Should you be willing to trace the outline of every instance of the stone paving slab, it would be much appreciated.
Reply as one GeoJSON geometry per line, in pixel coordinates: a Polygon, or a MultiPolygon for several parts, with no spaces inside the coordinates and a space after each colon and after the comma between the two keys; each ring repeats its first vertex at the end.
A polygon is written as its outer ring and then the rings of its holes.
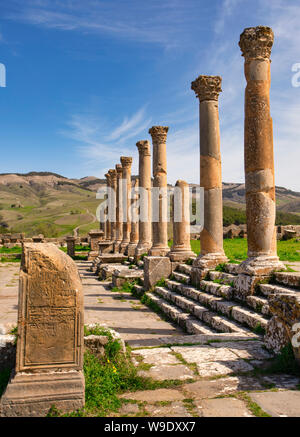
{"type": "Polygon", "coordinates": [[[148,390],[129,393],[120,395],[120,398],[133,400],[151,403],[166,401],[176,401],[184,399],[184,395],[181,391],[174,389],[157,389],[155,390],[148,390]]]}
{"type": "Polygon", "coordinates": [[[181,365],[160,365],[151,367],[148,371],[140,371],[137,373],[141,376],[148,377],[154,378],[152,379],[160,381],[171,380],[185,380],[194,379],[195,375],[193,371],[184,365],[180,364],[181,365]]]}
{"type": "Polygon", "coordinates": [[[169,418],[178,417],[192,417],[192,416],[188,411],[183,402],[173,402],[169,405],[160,406],[154,405],[148,405],[146,406],[146,410],[152,418],[153,417],[171,417],[169,418]]]}
{"type": "Polygon", "coordinates": [[[238,399],[232,398],[225,398],[221,399],[209,399],[203,400],[198,404],[197,402],[196,404],[199,414],[203,417],[254,417],[251,413],[247,408],[244,402],[238,399]]]}
{"type": "Polygon", "coordinates": [[[11,328],[17,324],[18,302],[18,292],[20,263],[0,263],[0,317],[1,333],[4,334],[8,332],[11,328]]]}
{"type": "Polygon", "coordinates": [[[274,417],[300,417],[300,391],[289,391],[270,392],[254,393],[250,394],[251,399],[259,405],[265,412],[274,417]]]}
{"type": "Polygon", "coordinates": [[[158,353],[157,349],[141,349],[133,351],[132,350],[132,355],[135,356],[139,356],[143,357],[143,362],[148,364],[157,365],[180,364],[182,363],[175,357],[175,356],[170,348],[163,348],[158,353]]]}

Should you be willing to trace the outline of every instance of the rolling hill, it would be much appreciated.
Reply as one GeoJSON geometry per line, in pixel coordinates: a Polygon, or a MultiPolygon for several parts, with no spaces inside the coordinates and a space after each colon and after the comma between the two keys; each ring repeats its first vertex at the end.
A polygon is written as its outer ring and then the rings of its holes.
{"type": "MultiPolygon", "coordinates": [[[[0,232],[8,231],[19,232],[25,232],[28,237],[42,232],[45,236],[59,236],[71,233],[74,228],[78,228],[80,234],[84,234],[91,229],[99,228],[95,217],[96,209],[100,202],[96,197],[97,188],[105,186],[105,180],[90,176],[79,179],[72,179],[50,172],[31,172],[26,174],[0,174],[0,232]]],[[[229,222],[245,222],[245,197],[244,184],[230,183],[223,183],[224,218],[229,222]]],[[[279,224],[289,224],[293,221],[300,224],[300,193],[281,187],[276,187],[278,217],[282,220],[279,224]]]]}

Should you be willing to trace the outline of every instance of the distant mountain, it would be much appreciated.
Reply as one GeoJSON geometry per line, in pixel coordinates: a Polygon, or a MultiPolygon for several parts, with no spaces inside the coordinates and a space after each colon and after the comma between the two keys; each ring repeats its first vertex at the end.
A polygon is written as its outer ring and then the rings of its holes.
{"type": "MultiPolygon", "coordinates": [[[[97,190],[106,185],[106,180],[91,176],[78,179],[74,178],[70,179],[58,174],[50,172],[32,172],[24,174],[0,174],[0,230],[10,229],[17,232],[24,232],[28,235],[43,233],[48,236],[56,236],[71,233],[73,229],[79,227],[79,232],[83,234],[90,230],[100,227],[95,217],[96,209],[100,202],[96,197],[97,190]]],[[[286,223],[292,218],[299,219],[300,215],[300,193],[281,187],[276,187],[276,196],[278,214],[286,223]]],[[[244,184],[232,183],[223,183],[223,203],[230,213],[228,217],[244,216],[245,202],[245,191],[244,184]]]]}

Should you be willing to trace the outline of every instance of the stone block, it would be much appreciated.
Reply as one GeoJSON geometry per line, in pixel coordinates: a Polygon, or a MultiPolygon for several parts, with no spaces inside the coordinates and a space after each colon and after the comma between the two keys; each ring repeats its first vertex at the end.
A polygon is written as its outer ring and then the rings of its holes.
{"type": "Polygon", "coordinates": [[[1,416],[44,416],[52,405],[65,411],[71,411],[84,406],[83,345],[83,294],[81,281],[76,265],[72,259],[54,245],[46,243],[24,243],[20,275],[19,290],[18,323],[18,336],[15,371],[1,400],[1,416]]]}
{"type": "Polygon", "coordinates": [[[169,258],[160,256],[156,257],[152,256],[144,257],[144,286],[145,290],[151,290],[160,279],[167,279],[171,274],[171,262],[169,258]]]}

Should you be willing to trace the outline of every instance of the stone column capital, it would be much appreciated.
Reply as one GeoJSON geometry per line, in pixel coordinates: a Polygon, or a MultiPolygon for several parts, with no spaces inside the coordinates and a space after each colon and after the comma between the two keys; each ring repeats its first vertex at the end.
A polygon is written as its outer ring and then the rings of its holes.
{"type": "Polygon", "coordinates": [[[112,183],[113,182],[116,180],[117,174],[116,170],[114,169],[110,169],[109,168],[108,173],[110,175],[110,179],[112,183]]]}
{"type": "Polygon", "coordinates": [[[191,88],[195,93],[198,98],[199,98],[200,102],[206,100],[218,100],[219,94],[222,91],[221,86],[222,78],[219,76],[213,76],[201,75],[191,83],[191,88]]]}
{"type": "Polygon", "coordinates": [[[150,142],[147,140],[141,140],[136,143],[136,145],[140,154],[146,156],[150,156],[150,142]]]}
{"type": "Polygon", "coordinates": [[[111,174],[107,173],[104,175],[108,183],[110,182],[110,175],[111,174]]]}
{"type": "Polygon", "coordinates": [[[167,134],[169,129],[169,127],[165,126],[154,126],[149,129],[149,134],[151,135],[152,139],[153,142],[160,143],[165,143],[167,138],[167,134]]]}
{"type": "Polygon", "coordinates": [[[122,168],[131,168],[132,162],[132,157],[127,157],[123,156],[119,159],[121,160],[122,168]]]}
{"type": "Polygon", "coordinates": [[[122,165],[120,164],[116,164],[115,167],[117,174],[117,176],[122,174],[122,165]]]}
{"type": "Polygon", "coordinates": [[[243,56],[247,59],[269,59],[271,54],[271,50],[273,45],[274,40],[274,36],[273,32],[271,28],[266,26],[258,26],[244,29],[243,33],[240,35],[240,39],[239,44],[243,56]]]}

